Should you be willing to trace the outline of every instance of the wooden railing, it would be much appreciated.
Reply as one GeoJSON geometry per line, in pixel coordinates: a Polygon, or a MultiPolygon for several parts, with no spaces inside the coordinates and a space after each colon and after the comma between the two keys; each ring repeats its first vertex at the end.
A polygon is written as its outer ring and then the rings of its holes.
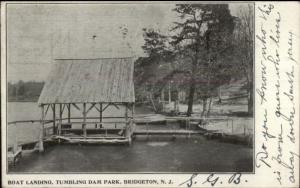
{"type": "MultiPolygon", "coordinates": [[[[19,124],[22,123],[40,123],[43,121],[39,120],[20,120],[16,121],[8,122],[7,125],[19,124]]],[[[48,124],[53,122],[53,120],[46,120],[44,121],[46,125],[47,124],[48,124]]]]}
{"type": "MultiPolygon", "coordinates": [[[[24,123],[42,123],[42,120],[19,120],[15,121],[7,122],[7,125],[19,124],[24,123]]],[[[123,117],[104,117],[101,119],[126,119],[123,117]]],[[[86,122],[89,123],[110,123],[112,122],[106,121],[103,122],[97,121],[93,122],[86,122]]],[[[46,124],[53,123],[53,120],[44,120],[44,124],[46,124]]],[[[68,120],[68,118],[64,118],[60,119],[58,118],[57,117],[56,122],[59,122],[61,119],[61,121],[68,120]]],[[[82,119],[84,118],[81,117],[74,117],[70,118],[71,120],[82,119]]],[[[99,117],[88,117],[85,119],[99,119],[99,117]]],[[[115,122],[115,121],[112,123],[126,123],[121,121],[119,122],[115,122]]],[[[74,123],[83,123],[81,122],[71,122],[74,123]]],[[[131,118],[133,117],[128,117],[131,118]]]]}
{"type": "MultiPolygon", "coordinates": [[[[185,121],[185,130],[191,130],[191,123],[196,121],[200,122],[201,121],[205,122],[218,121],[225,121],[227,127],[229,131],[228,132],[234,133],[234,129],[236,125],[235,123],[234,125],[234,118],[220,117],[200,118],[202,117],[167,117],[162,120],[167,122],[174,121],[185,121]]],[[[106,121],[100,122],[99,118],[100,117],[87,117],[88,120],[98,119],[99,121],[87,121],[86,124],[115,124],[116,127],[119,123],[125,125],[125,135],[133,134],[134,130],[134,124],[137,123],[145,123],[146,125],[146,130],[150,130],[149,125],[154,122],[152,120],[147,118],[143,118],[139,120],[135,120],[131,117],[127,118],[130,120],[126,121],[106,121]]],[[[28,123],[42,123],[42,121],[40,120],[22,120],[18,121],[15,121],[6,123],[9,125],[15,125],[20,124],[20,125],[28,123]]],[[[49,135],[54,134],[53,126],[45,126],[43,132],[45,136],[49,135]]],[[[246,124],[244,124],[243,131],[244,134],[252,133],[253,129],[246,128],[246,124]]],[[[59,123],[65,120],[68,120],[68,118],[64,118],[60,119],[56,119],[56,125],[59,125],[59,123]]],[[[103,119],[121,119],[119,118],[126,119],[123,117],[103,117],[103,119]]],[[[44,125],[48,124],[53,123],[53,120],[45,120],[44,125]]],[[[81,117],[73,117],[69,119],[76,120],[84,119],[81,117]]],[[[70,123],[75,124],[81,124],[84,122],[78,121],[73,121],[70,123]]],[[[206,128],[207,124],[203,123],[202,128],[206,128]]],[[[174,129],[173,124],[171,124],[171,128],[174,129]]]]}

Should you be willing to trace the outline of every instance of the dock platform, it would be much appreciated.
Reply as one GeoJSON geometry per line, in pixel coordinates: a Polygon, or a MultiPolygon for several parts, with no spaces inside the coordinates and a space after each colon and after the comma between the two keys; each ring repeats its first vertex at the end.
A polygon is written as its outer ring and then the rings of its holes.
{"type": "Polygon", "coordinates": [[[133,133],[133,135],[185,135],[200,134],[204,134],[204,131],[198,130],[135,130],[133,133]]]}
{"type": "Polygon", "coordinates": [[[51,137],[54,140],[64,141],[68,143],[79,144],[124,144],[129,143],[130,145],[131,140],[124,136],[90,136],[86,137],[80,136],[63,136],[55,135],[51,137]]]}
{"type": "Polygon", "coordinates": [[[13,151],[13,149],[7,153],[8,163],[14,166],[15,166],[16,162],[18,162],[22,156],[22,147],[18,146],[16,150],[17,151],[13,151]]]}

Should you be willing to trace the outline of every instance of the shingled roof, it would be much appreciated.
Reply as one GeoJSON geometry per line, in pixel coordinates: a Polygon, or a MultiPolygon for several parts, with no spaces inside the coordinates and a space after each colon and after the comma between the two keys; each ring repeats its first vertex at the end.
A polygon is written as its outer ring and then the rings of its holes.
{"type": "Polygon", "coordinates": [[[40,96],[38,102],[39,105],[43,104],[60,103],[94,103],[98,102],[107,103],[111,102],[120,103],[131,103],[135,101],[134,91],[133,76],[134,63],[132,58],[102,58],[100,59],[57,59],[53,65],[40,96]]]}

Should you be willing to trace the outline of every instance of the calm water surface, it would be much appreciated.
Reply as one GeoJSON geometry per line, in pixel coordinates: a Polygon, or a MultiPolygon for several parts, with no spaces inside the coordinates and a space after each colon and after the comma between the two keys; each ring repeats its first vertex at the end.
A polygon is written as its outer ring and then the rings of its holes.
{"type": "Polygon", "coordinates": [[[35,153],[28,155],[24,155],[22,159],[18,165],[10,169],[10,172],[25,172],[32,173],[49,172],[53,173],[70,172],[94,172],[98,173],[105,172],[237,172],[252,172],[253,169],[252,149],[245,146],[219,142],[214,140],[207,140],[200,136],[189,138],[177,137],[175,141],[171,141],[170,137],[162,138],[152,137],[147,140],[144,138],[138,138],[131,146],[123,145],[80,145],[58,145],[50,147],[43,154],[35,153]]]}
{"type": "MultiPolygon", "coordinates": [[[[86,172],[94,172],[98,173],[105,172],[230,172],[238,171],[241,172],[252,172],[253,160],[253,149],[243,145],[224,143],[214,140],[208,140],[201,136],[195,136],[188,139],[185,137],[177,137],[174,141],[169,137],[158,137],[152,136],[147,139],[144,137],[138,137],[131,146],[121,145],[61,145],[51,146],[47,148],[43,154],[37,153],[24,154],[22,159],[16,166],[9,169],[9,173],[19,173],[23,172],[34,173],[39,173],[86,172]]],[[[8,103],[8,121],[38,119],[40,118],[40,110],[36,103],[8,103]]],[[[8,126],[8,144],[12,144],[16,139],[19,143],[38,139],[38,124],[20,124],[16,125],[8,126]]],[[[112,108],[106,112],[117,116],[123,113],[122,110],[119,112],[112,108]]],[[[80,112],[73,110],[73,114],[80,116],[80,112]]],[[[50,119],[52,115],[50,112],[48,118],[50,119]]]]}

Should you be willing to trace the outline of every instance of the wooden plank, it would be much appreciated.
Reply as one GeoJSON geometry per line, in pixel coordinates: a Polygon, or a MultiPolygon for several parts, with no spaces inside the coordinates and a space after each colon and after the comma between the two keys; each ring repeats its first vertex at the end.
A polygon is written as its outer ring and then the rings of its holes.
{"type": "MultiPolygon", "coordinates": [[[[121,124],[125,124],[128,122],[124,121],[115,121],[113,122],[102,122],[102,124],[115,124],[116,123],[121,124]]],[[[85,124],[95,124],[100,122],[97,121],[91,121],[93,122],[88,121],[90,122],[85,122],[85,124]]],[[[83,122],[72,122],[72,124],[83,124],[83,122]]]]}
{"type": "Polygon", "coordinates": [[[67,141],[69,143],[82,143],[95,144],[99,143],[97,144],[106,143],[128,143],[128,139],[124,138],[126,139],[109,139],[105,138],[104,140],[104,138],[100,139],[94,139],[78,138],[72,138],[72,139],[67,137],[61,136],[57,136],[54,138],[59,139],[61,139],[67,141]]]}
{"type": "Polygon", "coordinates": [[[135,135],[148,135],[152,134],[163,135],[174,135],[172,134],[176,135],[197,134],[203,134],[204,132],[205,131],[200,131],[184,130],[136,130],[132,133],[135,135]]]}
{"type": "MultiPolygon", "coordinates": [[[[105,119],[117,119],[124,118],[124,116],[106,116],[101,118],[105,119]]],[[[86,119],[99,119],[99,116],[95,117],[97,116],[93,117],[86,117],[86,119]]],[[[83,119],[83,117],[73,117],[70,119],[83,119]]],[[[63,118],[64,121],[66,118],[63,118]]]]}
{"type": "MultiPolygon", "coordinates": [[[[109,136],[105,136],[101,135],[103,136],[88,136],[84,139],[126,139],[126,137],[122,136],[111,136],[107,135],[109,136]]],[[[62,137],[73,139],[82,139],[85,137],[79,136],[74,136],[62,135],[64,136],[62,137]]],[[[54,136],[51,138],[58,139],[56,138],[61,138],[62,136],[54,136]]]]}
{"type": "MultiPolygon", "coordinates": [[[[125,129],[123,128],[100,128],[102,129],[94,128],[90,128],[86,130],[91,131],[103,131],[108,130],[106,131],[121,130],[125,129]]],[[[72,131],[77,132],[75,131],[80,131],[83,129],[79,129],[73,128],[71,129],[65,128],[61,130],[63,131],[67,131],[72,132],[72,131]]]]}
{"type": "MultiPolygon", "coordinates": [[[[9,122],[6,124],[10,125],[13,125],[21,123],[41,123],[41,119],[39,120],[27,120],[15,121],[9,122]]],[[[48,123],[54,122],[51,120],[45,120],[45,124],[48,123]]]]}

